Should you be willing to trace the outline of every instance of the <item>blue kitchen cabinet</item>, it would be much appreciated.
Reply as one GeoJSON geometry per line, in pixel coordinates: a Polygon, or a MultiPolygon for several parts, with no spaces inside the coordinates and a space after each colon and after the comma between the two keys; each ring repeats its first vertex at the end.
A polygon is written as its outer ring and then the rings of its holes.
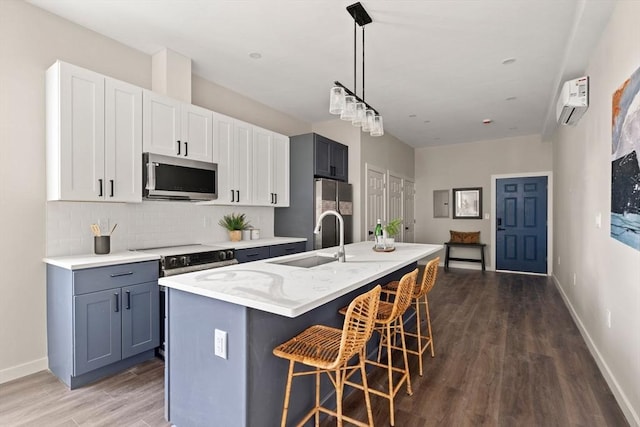
{"type": "Polygon", "coordinates": [[[255,261],[286,255],[295,254],[295,253],[304,252],[306,248],[306,242],[294,242],[290,243],[241,249],[235,250],[235,256],[239,263],[255,261]]]}
{"type": "MultiPolygon", "coordinates": [[[[317,134],[309,134],[313,136],[315,157],[314,155],[314,176],[332,179],[348,182],[348,146],[339,143],[317,134]]],[[[292,162],[301,160],[295,159],[291,157],[292,162]]]]}
{"type": "Polygon", "coordinates": [[[47,265],[47,330],[49,369],[72,389],[125,369],[154,356],[154,350],[159,344],[159,306],[158,261],[143,262],[84,269],[74,271],[51,265],[47,265]]]}
{"type": "Polygon", "coordinates": [[[305,252],[306,248],[306,242],[295,242],[291,243],[269,246],[269,253],[271,258],[285,255],[289,255],[297,253],[305,252]]]}

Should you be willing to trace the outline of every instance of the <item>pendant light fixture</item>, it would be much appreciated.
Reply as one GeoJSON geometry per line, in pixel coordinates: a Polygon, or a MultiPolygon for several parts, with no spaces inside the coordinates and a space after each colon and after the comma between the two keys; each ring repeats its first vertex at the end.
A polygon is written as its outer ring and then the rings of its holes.
{"type": "Polygon", "coordinates": [[[354,91],[352,91],[338,81],[335,81],[333,86],[330,91],[330,104],[329,111],[331,114],[340,115],[340,119],[352,122],[353,126],[359,126],[365,132],[369,132],[371,136],[382,136],[384,133],[382,116],[372,107],[365,102],[365,26],[373,21],[360,2],[347,6],[347,10],[354,20],[354,91]],[[362,29],[362,87],[361,98],[356,95],[357,86],[357,82],[356,78],[357,74],[356,65],[357,45],[356,41],[357,37],[357,28],[358,24],[362,29]]]}

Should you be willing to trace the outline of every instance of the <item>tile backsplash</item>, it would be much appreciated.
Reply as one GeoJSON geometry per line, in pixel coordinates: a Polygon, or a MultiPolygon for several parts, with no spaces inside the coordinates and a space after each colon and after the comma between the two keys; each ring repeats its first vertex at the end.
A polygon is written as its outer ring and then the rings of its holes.
{"type": "Polygon", "coordinates": [[[222,216],[231,212],[245,213],[252,226],[260,229],[261,238],[273,237],[274,208],[266,207],[226,206],[200,205],[187,202],[159,201],[145,201],[139,204],[104,203],[94,202],[47,202],[46,251],[47,256],[79,255],[93,253],[93,235],[90,228],[91,224],[99,224],[103,234],[107,234],[112,227],[117,224],[111,240],[111,253],[131,249],[198,243],[223,242],[228,240],[227,231],[218,224],[222,216]]]}

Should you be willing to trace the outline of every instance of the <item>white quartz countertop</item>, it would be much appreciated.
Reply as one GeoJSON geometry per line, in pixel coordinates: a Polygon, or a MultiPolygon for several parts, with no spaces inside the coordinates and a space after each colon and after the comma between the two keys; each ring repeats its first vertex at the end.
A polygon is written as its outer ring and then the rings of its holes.
{"type": "Polygon", "coordinates": [[[124,251],[103,255],[88,254],[56,257],[48,257],[43,259],[44,262],[53,265],[67,269],[74,270],[113,265],[131,263],[154,260],[158,260],[160,256],[134,251],[124,251]]]}
{"type": "Polygon", "coordinates": [[[208,270],[161,278],[158,284],[171,288],[288,317],[296,317],[322,305],[403,267],[442,250],[443,245],[423,244],[397,243],[394,252],[375,252],[372,248],[372,242],[361,242],[344,246],[347,257],[346,263],[332,262],[309,268],[297,267],[280,264],[279,262],[304,258],[314,254],[329,255],[335,252],[337,248],[330,248],[208,270]]]}

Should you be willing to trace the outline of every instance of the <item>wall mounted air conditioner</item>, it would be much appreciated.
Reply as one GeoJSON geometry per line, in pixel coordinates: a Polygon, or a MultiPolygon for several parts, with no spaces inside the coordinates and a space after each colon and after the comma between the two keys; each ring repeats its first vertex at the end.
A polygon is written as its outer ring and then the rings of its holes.
{"type": "Polygon", "coordinates": [[[556,114],[558,123],[565,125],[575,125],[588,108],[589,94],[589,76],[583,77],[567,81],[563,85],[556,106],[556,114]]]}

